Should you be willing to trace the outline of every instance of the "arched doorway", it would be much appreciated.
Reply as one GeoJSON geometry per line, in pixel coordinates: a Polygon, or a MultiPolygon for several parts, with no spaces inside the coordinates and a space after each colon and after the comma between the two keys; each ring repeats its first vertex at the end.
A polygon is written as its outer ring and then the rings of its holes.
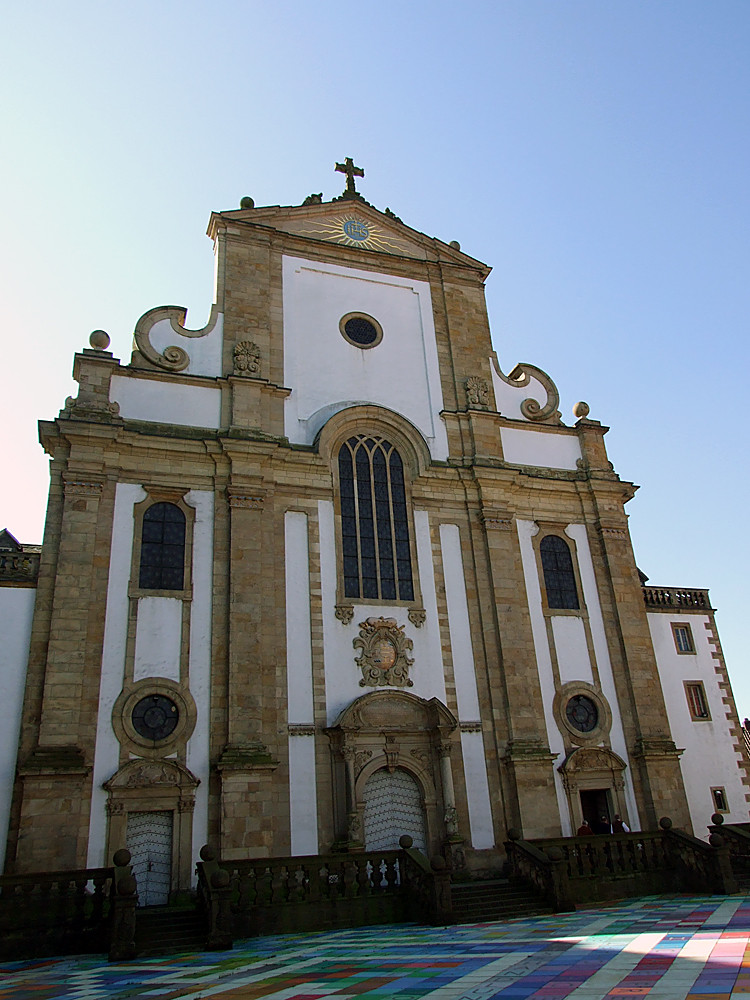
{"type": "Polygon", "coordinates": [[[603,816],[610,820],[618,812],[625,820],[629,822],[624,792],[624,776],[627,765],[624,760],[607,747],[582,747],[572,751],[558,768],[568,800],[572,829],[576,830],[584,819],[590,821],[603,816]]]}
{"type": "Polygon", "coordinates": [[[415,847],[424,852],[426,847],[424,805],[420,788],[415,779],[404,768],[396,768],[392,771],[382,767],[369,776],[364,787],[364,837],[366,850],[392,850],[398,848],[400,835],[407,834],[412,837],[415,847]]]}
{"type": "Polygon", "coordinates": [[[408,834],[428,856],[442,852],[447,843],[452,847],[462,843],[454,790],[451,761],[452,735],[457,729],[457,720],[437,698],[425,700],[402,690],[385,689],[371,692],[350,704],[327,731],[331,743],[334,804],[334,850],[396,849],[400,835],[408,834]]]}

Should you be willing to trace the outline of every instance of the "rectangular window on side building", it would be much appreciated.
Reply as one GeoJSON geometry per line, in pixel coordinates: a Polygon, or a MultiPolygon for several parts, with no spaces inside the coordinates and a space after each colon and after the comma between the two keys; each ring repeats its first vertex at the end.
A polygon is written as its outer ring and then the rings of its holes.
{"type": "Polygon", "coordinates": [[[677,652],[680,654],[695,654],[695,648],[691,627],[688,623],[671,623],[672,632],[677,652]]]}
{"type": "Polygon", "coordinates": [[[698,681],[684,683],[689,710],[691,717],[694,721],[705,721],[711,718],[704,686],[702,682],[698,681]]]}

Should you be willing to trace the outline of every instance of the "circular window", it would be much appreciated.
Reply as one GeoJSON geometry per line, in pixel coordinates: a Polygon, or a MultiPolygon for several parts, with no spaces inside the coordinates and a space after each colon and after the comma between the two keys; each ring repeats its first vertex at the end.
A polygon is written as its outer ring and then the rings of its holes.
{"type": "Polygon", "coordinates": [[[577,695],[569,699],[565,709],[565,715],[570,725],[579,732],[584,733],[592,732],[597,727],[599,719],[599,713],[596,705],[593,700],[583,695],[577,695]]]}
{"type": "Polygon", "coordinates": [[[132,725],[136,732],[143,738],[155,741],[165,739],[172,734],[176,727],[179,719],[179,714],[177,706],[172,700],[162,695],[150,695],[137,702],[132,712],[132,725]]]}
{"type": "Polygon", "coordinates": [[[340,330],[345,340],[354,346],[364,349],[373,347],[380,343],[383,335],[382,326],[372,317],[358,313],[350,313],[341,318],[340,325],[340,330]]]}

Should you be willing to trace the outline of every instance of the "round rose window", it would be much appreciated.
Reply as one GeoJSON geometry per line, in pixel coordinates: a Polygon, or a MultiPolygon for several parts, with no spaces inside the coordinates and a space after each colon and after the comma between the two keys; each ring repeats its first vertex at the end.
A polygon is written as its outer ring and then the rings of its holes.
{"type": "Polygon", "coordinates": [[[176,704],[170,699],[161,695],[150,695],[140,700],[135,706],[132,713],[132,724],[137,733],[143,738],[156,741],[164,739],[171,735],[177,725],[179,714],[176,704]]]}
{"type": "Polygon", "coordinates": [[[569,700],[566,706],[565,712],[568,723],[577,731],[583,733],[590,733],[597,727],[599,716],[597,707],[593,700],[583,695],[576,695],[569,700]]]}

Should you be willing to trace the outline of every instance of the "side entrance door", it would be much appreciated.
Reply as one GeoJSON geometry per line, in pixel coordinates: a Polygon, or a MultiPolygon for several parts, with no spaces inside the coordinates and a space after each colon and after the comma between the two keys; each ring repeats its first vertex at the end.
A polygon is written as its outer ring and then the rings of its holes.
{"type": "Polygon", "coordinates": [[[131,852],[133,873],[136,879],[140,906],[164,905],[168,903],[171,886],[172,854],[172,819],[173,815],[170,811],[128,813],[127,826],[127,849],[131,852]]]}
{"type": "Polygon", "coordinates": [[[366,850],[398,850],[400,835],[407,834],[413,838],[414,847],[424,852],[426,843],[424,810],[421,791],[415,779],[406,771],[398,768],[391,772],[384,768],[376,771],[368,778],[365,787],[365,816],[364,821],[366,850]]]}

